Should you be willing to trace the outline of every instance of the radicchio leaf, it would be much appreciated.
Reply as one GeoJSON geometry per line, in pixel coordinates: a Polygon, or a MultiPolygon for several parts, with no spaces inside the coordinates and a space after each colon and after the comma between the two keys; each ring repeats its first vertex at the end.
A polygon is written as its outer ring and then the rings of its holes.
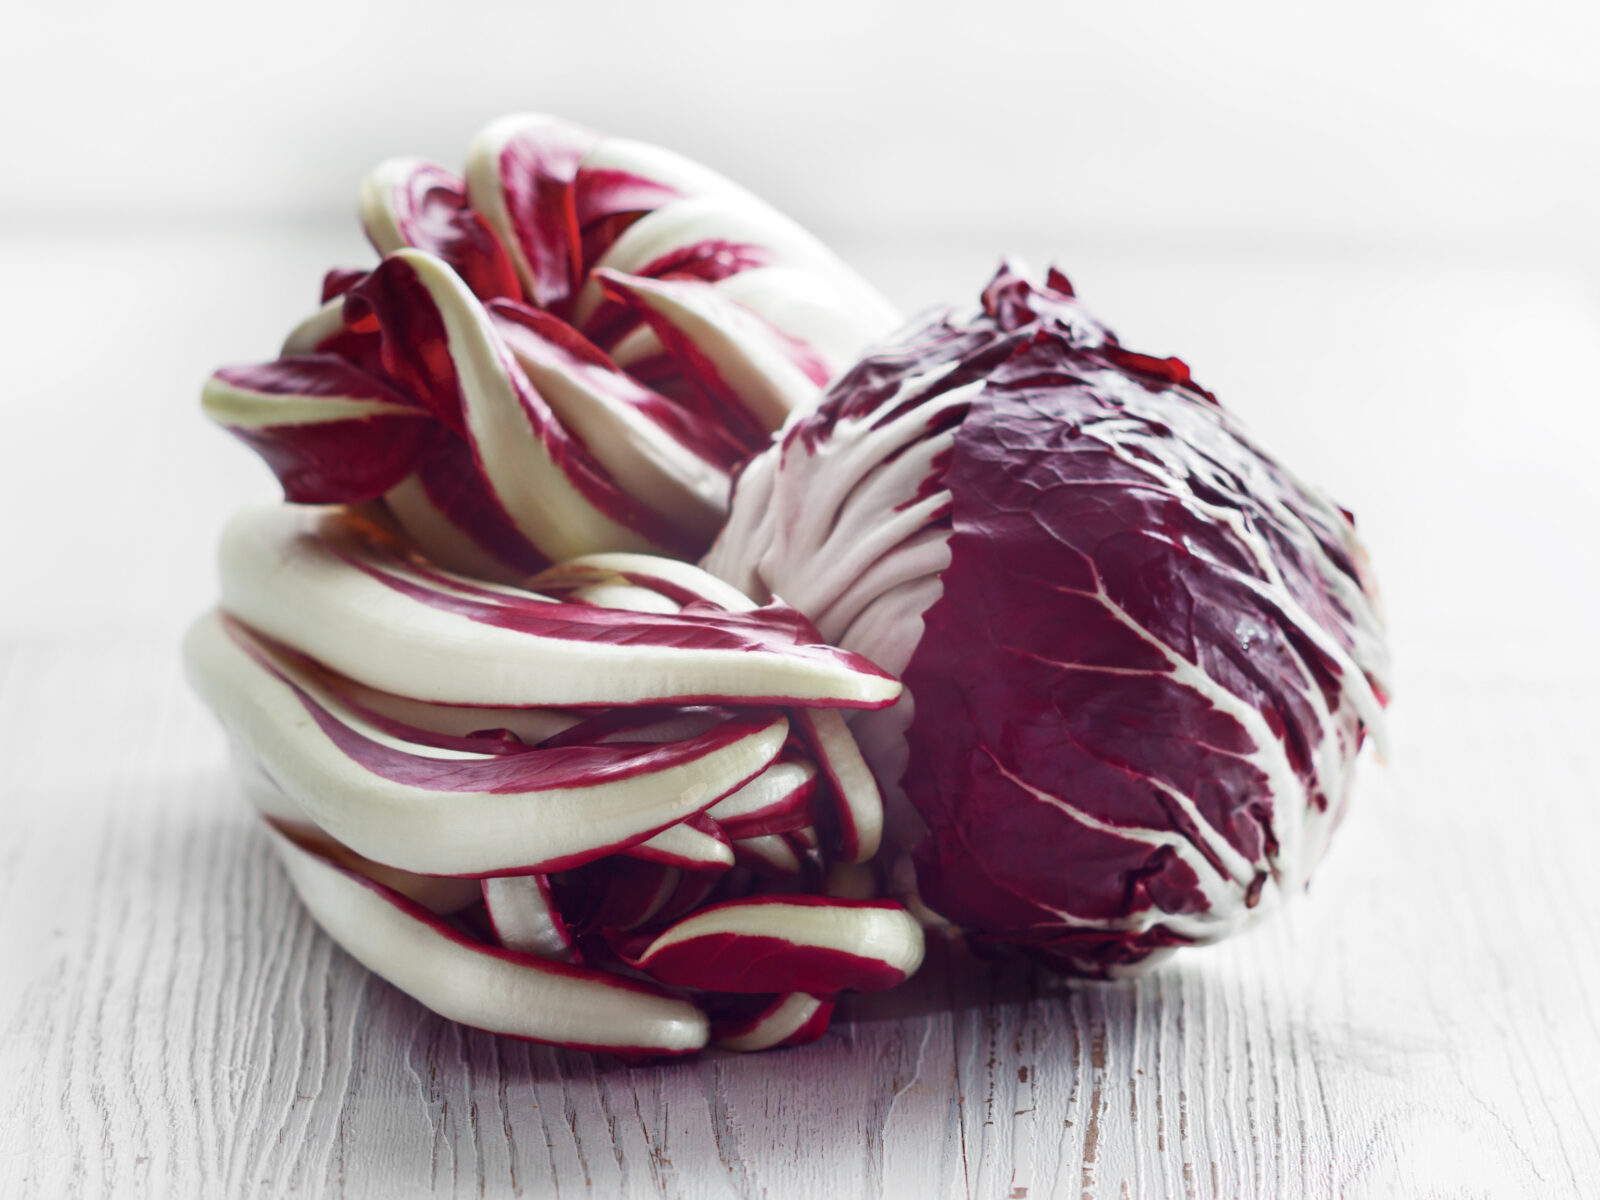
{"type": "Polygon", "coordinates": [[[547,748],[447,748],[411,741],[367,720],[299,664],[227,618],[213,617],[195,625],[184,648],[192,680],[232,735],[303,813],[338,840],[369,859],[418,873],[483,877],[562,870],[627,849],[703,810],[763,770],[781,749],[788,730],[782,719],[733,718],[699,737],[683,741],[547,748]]]}
{"type": "Polygon", "coordinates": [[[289,501],[297,503],[361,502],[379,497],[423,463],[438,445],[437,429],[424,411],[405,395],[339,357],[327,353],[285,357],[255,366],[223,368],[214,373],[203,391],[202,403],[207,415],[255,449],[275,472],[289,501]]]}
{"type": "Polygon", "coordinates": [[[789,992],[833,993],[843,990],[879,990],[902,982],[920,965],[924,948],[921,928],[900,906],[884,902],[856,902],[813,896],[756,896],[707,907],[669,927],[638,955],[634,965],[664,983],[724,992],[789,992]]]}
{"type": "Polygon", "coordinates": [[[618,975],[477,943],[401,895],[341,867],[273,830],[269,832],[272,843],[299,895],[319,924],[362,964],[439,1014],[467,1025],[515,1037],[640,1058],[691,1053],[706,1045],[710,1027],[704,1013],[691,1003],[652,986],[618,975]]]}
{"type": "Polygon", "coordinates": [[[382,529],[344,511],[277,507],[248,510],[233,520],[224,535],[221,558],[223,607],[251,627],[370,687],[435,703],[519,706],[690,704],[719,702],[872,708],[891,704],[901,691],[899,683],[864,658],[827,646],[800,615],[777,604],[737,614],[707,608],[675,614],[637,613],[559,602],[516,589],[497,588],[435,569],[382,529]]]}

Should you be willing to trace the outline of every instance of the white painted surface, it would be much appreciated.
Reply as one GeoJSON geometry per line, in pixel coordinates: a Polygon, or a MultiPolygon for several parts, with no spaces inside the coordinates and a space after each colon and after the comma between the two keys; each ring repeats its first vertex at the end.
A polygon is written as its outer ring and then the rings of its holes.
{"type": "MultiPolygon", "coordinates": [[[[4,235],[0,325],[10,336],[0,494],[7,572],[0,607],[0,1189],[5,1197],[339,1195],[1094,1197],[1568,1197],[1600,1192],[1600,817],[1594,531],[1600,305],[1581,261],[1521,257],[1186,242],[1162,251],[1083,241],[1017,248],[1058,254],[1088,300],[1138,349],[1178,353],[1283,456],[1358,512],[1386,589],[1399,661],[1393,766],[1363,772],[1352,815],[1304,904],[1235,944],[1184,954],[1140,984],[1065,987],[1019,969],[935,961],[908,989],[846,1007],[825,1041],[808,1049],[642,1069],[468,1033],[433,1016],[359,969],[306,918],[228,778],[221,736],[176,674],[177,633],[213,593],[211,547],[230,508],[272,490],[266,472],[197,415],[198,386],[211,364],[266,355],[311,302],[323,264],[363,259],[351,224],[338,226],[91,229],[4,235]]],[[[975,292],[995,246],[842,240],[842,248],[903,303],[975,292]]]]}

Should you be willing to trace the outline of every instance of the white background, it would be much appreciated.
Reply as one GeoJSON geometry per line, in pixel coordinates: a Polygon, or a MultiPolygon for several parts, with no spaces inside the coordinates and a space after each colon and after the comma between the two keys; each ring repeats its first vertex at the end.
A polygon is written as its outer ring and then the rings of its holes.
{"type": "Polygon", "coordinates": [[[1347,0],[1336,5],[1239,0],[1097,4],[990,2],[969,5],[831,0],[792,5],[611,0],[607,3],[334,4],[313,0],[235,6],[199,0],[128,4],[101,2],[15,7],[0,55],[8,175],[0,185],[0,208],[16,218],[158,220],[345,215],[365,165],[396,152],[456,160],[467,135],[489,115],[533,107],[670,145],[723,169],[824,229],[983,235],[998,244],[1024,231],[1067,241],[1086,236],[1381,240],[1600,248],[1596,225],[1599,8],[1579,0],[1347,0]]]}

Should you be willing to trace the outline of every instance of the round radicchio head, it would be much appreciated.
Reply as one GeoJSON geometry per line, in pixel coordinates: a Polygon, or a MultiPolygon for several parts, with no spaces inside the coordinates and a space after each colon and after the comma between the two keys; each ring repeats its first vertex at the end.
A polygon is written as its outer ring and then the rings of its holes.
{"type": "Polygon", "coordinates": [[[1266,455],[1179,361],[1132,353],[1079,305],[1066,278],[1052,271],[1042,286],[1004,267],[969,320],[942,314],[913,327],[854,367],[738,476],[730,519],[703,565],[756,598],[778,596],[810,617],[827,640],[903,677],[907,691],[894,708],[856,715],[852,728],[888,797],[888,838],[900,887],[981,945],[1018,947],[1063,971],[1120,974],[1180,946],[1225,937],[1305,883],[1345,805],[1355,757],[1381,719],[1386,653],[1372,580],[1350,516],[1266,455]]]}
{"type": "Polygon", "coordinates": [[[574,555],[627,550],[696,559],[724,518],[730,472],[795,410],[813,406],[823,385],[898,320],[888,304],[814,237],[739,186],[666,150],[596,133],[554,118],[521,114],[491,122],[470,145],[464,177],[416,158],[385,161],[364,182],[360,210],[365,232],[383,260],[374,268],[329,271],[319,310],[290,333],[276,361],[216,371],[202,397],[208,414],[258,451],[277,474],[291,503],[380,503],[415,545],[440,564],[485,578],[511,581],[574,555]]]}

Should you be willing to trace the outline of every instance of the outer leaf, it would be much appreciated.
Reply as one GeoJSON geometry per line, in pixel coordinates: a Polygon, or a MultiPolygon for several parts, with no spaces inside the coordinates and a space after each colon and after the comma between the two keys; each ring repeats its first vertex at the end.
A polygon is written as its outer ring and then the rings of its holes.
{"type": "Polygon", "coordinates": [[[915,971],[923,956],[922,930],[900,906],[885,902],[854,902],[810,896],[769,896],[733,901],[708,907],[676,923],[653,941],[636,960],[636,965],[656,979],[676,985],[724,992],[835,992],[848,989],[876,990],[899,983],[915,971]]]}
{"type": "Polygon", "coordinates": [[[233,737],[311,820],[358,853],[383,863],[424,874],[457,875],[528,874],[572,867],[634,844],[702,810],[761,770],[780,751],[788,728],[782,720],[734,720],[692,741],[479,754],[411,743],[365,721],[289,659],[222,617],[199,621],[185,643],[190,678],[233,737]]]}
{"type": "Polygon", "coordinates": [[[224,535],[221,559],[223,607],[258,630],[371,687],[436,703],[547,706],[722,702],[882,707],[898,696],[899,684],[864,660],[827,647],[790,611],[770,607],[748,613],[686,612],[675,615],[633,613],[559,603],[510,590],[490,591],[417,562],[378,528],[339,511],[268,508],[247,511],[234,519],[224,535]]]}
{"type": "Polygon", "coordinates": [[[257,451],[278,476],[287,500],[296,503],[361,502],[378,497],[415,469],[437,445],[437,428],[426,412],[378,379],[329,354],[284,357],[272,363],[218,369],[202,392],[202,406],[207,415],[257,451]]]}
{"type": "Polygon", "coordinates": [[[705,1044],[709,1031],[705,1015],[692,1005],[653,988],[614,975],[475,943],[396,893],[342,869],[275,832],[268,833],[300,897],[323,929],[364,965],[435,1012],[462,1023],[511,1036],[634,1057],[693,1053],[705,1044]]]}

